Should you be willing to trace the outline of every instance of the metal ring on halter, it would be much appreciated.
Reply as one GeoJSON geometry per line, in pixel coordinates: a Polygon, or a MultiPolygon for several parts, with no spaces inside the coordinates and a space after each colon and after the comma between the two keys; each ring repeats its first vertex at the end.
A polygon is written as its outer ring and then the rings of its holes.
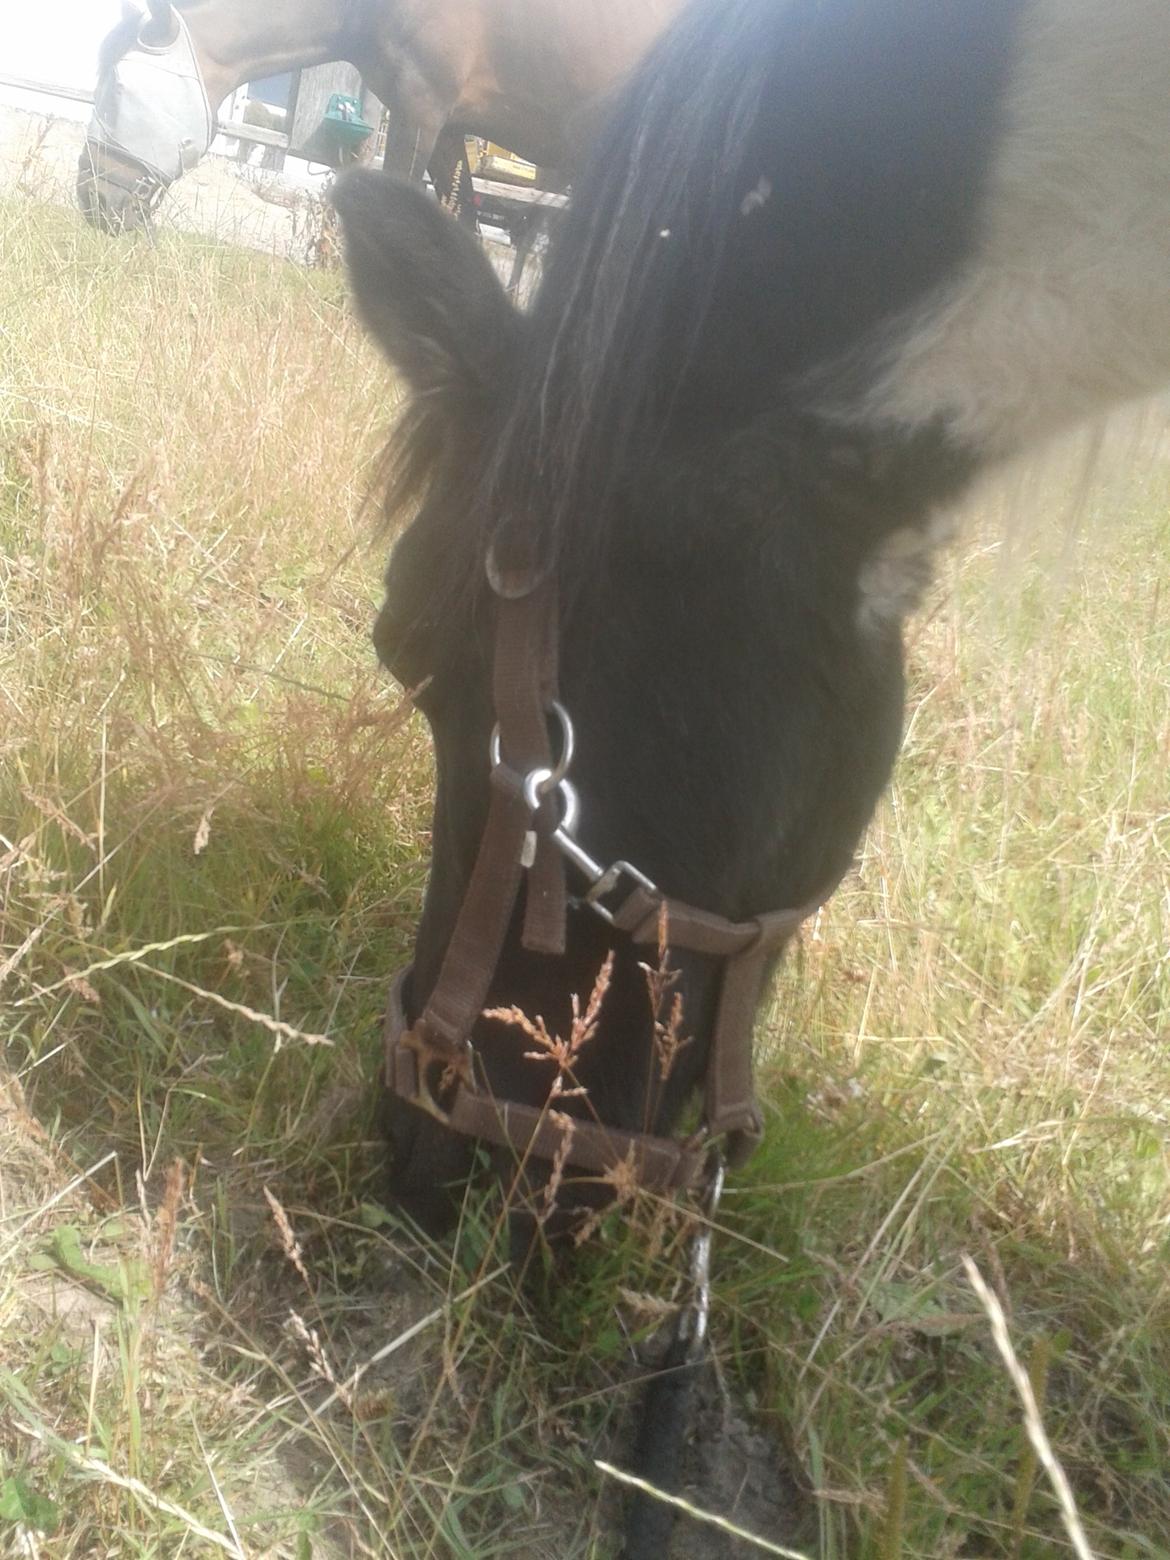
{"type": "MultiPolygon", "coordinates": [[[[554,831],[554,837],[563,834],[572,835],[576,827],[580,811],[580,801],[575,787],[566,778],[555,782],[555,789],[559,792],[563,811],[554,831]]],[[[542,767],[529,772],[523,783],[523,795],[527,806],[535,813],[543,798],[553,790],[554,770],[542,767]]]]}
{"type": "Polygon", "coordinates": [[[558,785],[563,811],[556,833],[565,833],[571,836],[575,831],[580,813],[580,802],[578,793],[574,785],[566,779],[562,779],[558,785]]]}
{"type": "MultiPolygon", "coordinates": [[[[549,711],[556,716],[561,732],[561,753],[553,767],[541,766],[529,772],[523,782],[525,799],[534,811],[543,798],[563,782],[571,764],[575,749],[575,733],[571,718],[561,701],[555,699],[550,702],[549,711]]],[[[497,722],[493,729],[489,744],[489,755],[492,768],[498,768],[502,762],[500,726],[497,722]]]]}

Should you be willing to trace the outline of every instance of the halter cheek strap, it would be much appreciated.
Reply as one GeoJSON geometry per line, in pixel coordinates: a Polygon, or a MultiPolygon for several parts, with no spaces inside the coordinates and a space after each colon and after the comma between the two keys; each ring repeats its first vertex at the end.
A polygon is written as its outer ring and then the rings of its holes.
{"type": "Polygon", "coordinates": [[[602,1175],[624,1161],[643,1185],[664,1192],[694,1185],[705,1168],[710,1140],[720,1139],[729,1164],[744,1163],[762,1137],[763,1124],[752,1081],[752,1025],[768,963],[804,921],[827,900],[839,881],[805,905],[735,922],[668,897],[627,861],[604,868],[575,840],[576,798],[564,775],[571,757],[571,723],[557,702],[555,594],[548,581],[504,593],[492,578],[499,597],[493,689],[499,732],[493,743],[490,805],[481,845],[435,986],[413,1025],[408,1020],[402,995],[409,970],[400,972],[391,989],[385,1024],[385,1083],[392,1093],[461,1133],[512,1149],[521,1160],[531,1155],[602,1175]],[[664,920],[668,945],[723,961],[707,1067],[702,1130],[688,1142],[613,1128],[586,1117],[496,1098],[470,1039],[486,1002],[522,881],[527,876],[523,946],[546,954],[564,952],[567,902],[566,863],[584,880],[577,900],[639,946],[657,947],[664,920]],[[548,711],[562,718],[564,749],[554,764],[550,750],[548,711]]]}
{"type": "Polygon", "coordinates": [[[183,15],[176,10],[177,34],[170,45],[156,48],[138,41],[114,64],[101,82],[87,133],[90,142],[109,148],[142,168],[147,176],[165,187],[196,164],[209,148],[216,124],[188,27],[183,15]]]}

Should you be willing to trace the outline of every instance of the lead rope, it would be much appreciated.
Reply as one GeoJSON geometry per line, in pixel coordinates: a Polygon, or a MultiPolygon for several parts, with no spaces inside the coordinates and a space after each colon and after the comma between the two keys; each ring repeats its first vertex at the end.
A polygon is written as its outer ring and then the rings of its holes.
{"type": "MultiPolygon", "coordinates": [[[[667,1494],[679,1494],[686,1437],[691,1424],[694,1390],[703,1369],[710,1308],[710,1261],[714,1221],[723,1190],[726,1163],[716,1149],[707,1160],[700,1198],[699,1223],[691,1243],[688,1299],[679,1311],[665,1356],[646,1388],[633,1455],[633,1474],[667,1494]]],[[[675,1507],[637,1489],[630,1496],[626,1513],[622,1560],[663,1560],[677,1516],[675,1507]]]]}

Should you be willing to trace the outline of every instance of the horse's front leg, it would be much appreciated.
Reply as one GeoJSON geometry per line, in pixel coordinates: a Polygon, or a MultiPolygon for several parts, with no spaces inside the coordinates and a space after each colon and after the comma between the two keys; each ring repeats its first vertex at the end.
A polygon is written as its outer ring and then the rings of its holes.
{"type": "Polygon", "coordinates": [[[454,216],[474,228],[476,220],[472,183],[472,175],[462,131],[447,124],[439,132],[428,161],[428,169],[437,195],[454,216]]]}
{"type": "Polygon", "coordinates": [[[383,166],[384,171],[420,183],[430,163],[445,115],[434,109],[425,112],[406,106],[400,109],[392,99],[390,109],[383,166]]]}

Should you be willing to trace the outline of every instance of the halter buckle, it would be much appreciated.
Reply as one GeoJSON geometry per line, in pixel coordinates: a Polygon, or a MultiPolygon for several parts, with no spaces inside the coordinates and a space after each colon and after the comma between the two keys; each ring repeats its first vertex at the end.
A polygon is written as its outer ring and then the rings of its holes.
{"type": "Polygon", "coordinates": [[[474,1088],[472,1066],[473,1050],[469,1040],[456,1052],[438,1044],[416,1025],[406,1029],[397,1037],[392,1065],[396,1071],[396,1091],[444,1125],[450,1125],[450,1111],[441,1105],[432,1087],[431,1078],[433,1069],[441,1067],[437,1086],[440,1092],[456,1084],[474,1088]],[[397,1072],[404,1060],[413,1077],[404,1078],[397,1072]]]}
{"type": "Polygon", "coordinates": [[[614,924],[617,911],[633,891],[638,888],[653,896],[657,896],[659,892],[656,884],[627,860],[618,860],[605,869],[597,880],[591,884],[582,897],[582,901],[610,924],[614,924]],[[628,882],[629,888],[612,911],[603,901],[614,893],[624,881],[628,882]]]}

